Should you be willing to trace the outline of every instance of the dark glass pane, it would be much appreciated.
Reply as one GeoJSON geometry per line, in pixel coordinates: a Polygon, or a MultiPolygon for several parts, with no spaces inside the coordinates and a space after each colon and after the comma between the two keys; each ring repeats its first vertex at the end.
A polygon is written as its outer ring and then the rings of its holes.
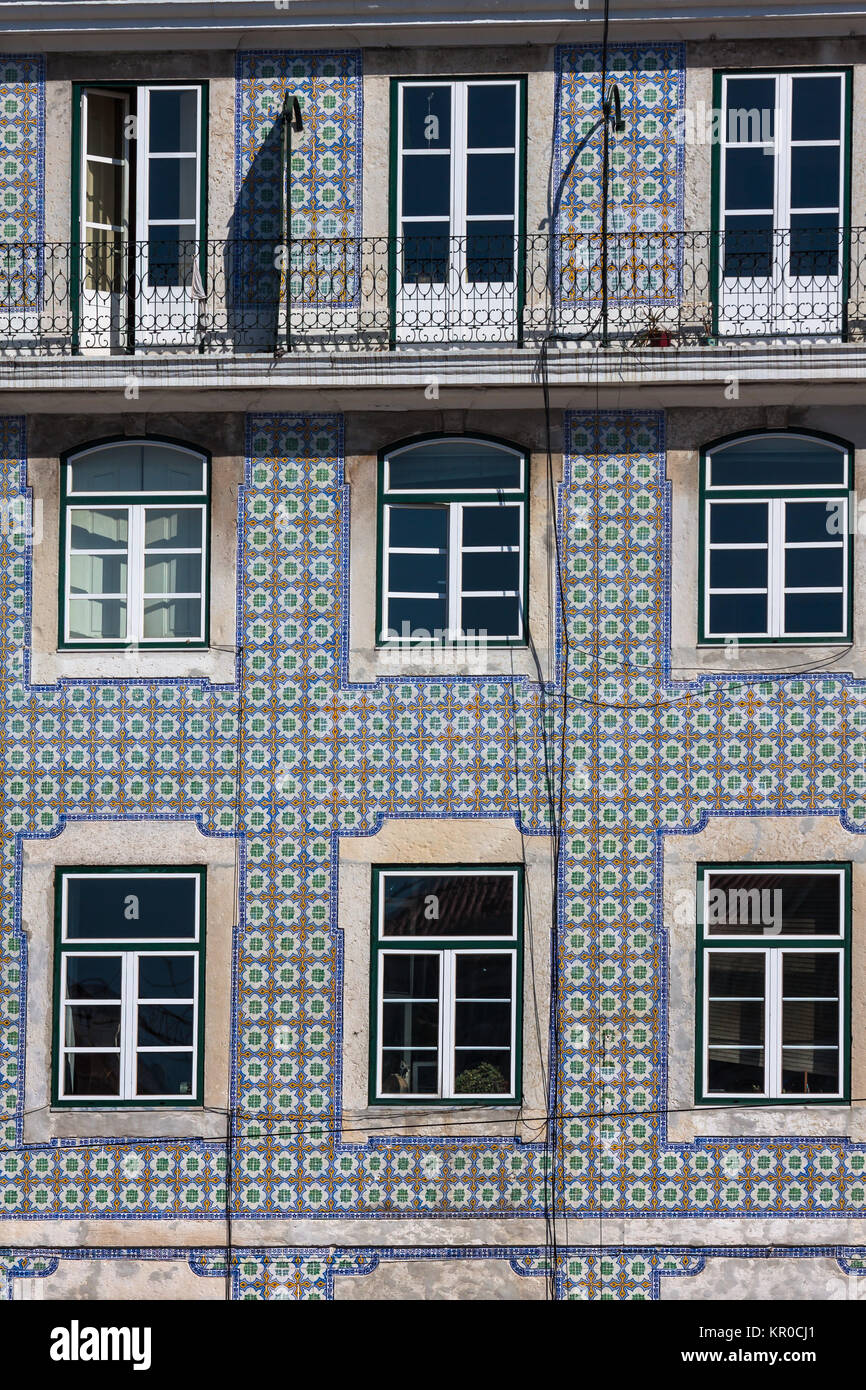
{"type": "Polygon", "coordinates": [[[708,1092],[714,1094],[761,1094],[764,1089],[764,1060],[762,1047],[752,1051],[740,1051],[735,1048],[712,1048],[708,1056],[708,1092]]]}
{"type": "Polygon", "coordinates": [[[436,555],[420,554],[393,554],[389,557],[388,576],[388,586],[390,591],[407,592],[445,593],[447,584],[447,556],[443,554],[436,555]]]}
{"type": "Polygon", "coordinates": [[[424,641],[447,632],[447,612],[445,599],[396,598],[388,601],[388,631],[387,636],[424,641]]]}
{"type": "Polygon", "coordinates": [[[839,259],[842,243],[842,236],[837,219],[826,213],[796,213],[791,216],[789,271],[792,276],[810,277],[835,275],[839,274],[839,259]]]}
{"type": "Polygon", "coordinates": [[[87,151],[88,155],[117,160],[123,159],[124,151],[123,120],[125,108],[124,100],[88,91],[86,99],[87,121],[87,151]]]}
{"type": "Polygon", "coordinates": [[[194,262],[198,252],[197,244],[193,239],[193,227],[173,227],[164,225],[151,229],[148,245],[148,284],[152,287],[177,287],[189,283],[194,262]]]}
{"type": "Polygon", "coordinates": [[[143,610],[144,623],[143,634],[146,638],[189,639],[198,637],[201,633],[201,599],[170,599],[168,600],[149,600],[144,603],[143,610]]]}
{"type": "Polygon", "coordinates": [[[446,149],[450,146],[451,123],[451,90],[447,87],[417,84],[406,84],[403,88],[403,146],[407,149],[446,149]]]}
{"type": "Polygon", "coordinates": [[[64,1042],[67,1047],[117,1047],[120,1042],[120,1005],[98,1005],[88,1004],[67,1005],[65,1011],[64,1042]]]}
{"type": "Polygon", "coordinates": [[[807,1000],[785,1000],[783,1004],[782,1041],[784,1045],[795,1044],[838,1045],[839,1033],[839,1003],[807,1000]]]}
{"type": "Polygon", "coordinates": [[[466,598],[462,599],[461,618],[461,626],[464,633],[486,634],[488,638],[515,637],[520,636],[520,600],[516,596],[512,598],[466,598]]]}
{"type": "Polygon", "coordinates": [[[439,490],[444,491],[459,489],[465,491],[511,489],[519,489],[521,485],[521,457],[484,440],[466,439],[432,440],[417,446],[412,446],[391,457],[389,464],[389,488],[407,491],[439,490]]]}
{"type": "MultiPolygon", "coordinates": [[[[202,545],[203,512],[197,508],[184,507],[180,508],[147,508],[145,512],[145,548],[149,551],[177,549],[199,549],[202,545]]],[[[194,557],[200,567],[200,560],[194,557]]]]}
{"type": "Polygon", "coordinates": [[[128,511],[124,509],[76,508],[69,511],[71,550],[78,551],[126,550],[128,533],[128,511]]]}
{"type": "Polygon", "coordinates": [[[714,951],[707,953],[708,984],[710,996],[737,997],[760,999],[764,997],[765,960],[762,952],[722,952],[714,951]]]}
{"type": "Polygon", "coordinates": [[[64,1056],[64,1095],[69,1097],[100,1096],[120,1096],[120,1054],[80,1053],[64,1056]]]}
{"type": "Polygon", "coordinates": [[[388,936],[461,937],[514,936],[513,908],[514,879],[510,874],[431,874],[418,875],[387,873],[380,878],[383,907],[383,933],[388,936]]]}
{"type": "MultiPolygon", "coordinates": [[[[202,587],[202,560],[200,555],[176,554],[169,552],[156,552],[145,556],[144,575],[144,593],[167,595],[179,593],[199,593],[202,587]]],[[[172,623],[172,635],[188,635],[175,631],[172,623]]],[[[177,613],[177,606],[172,605],[172,612],[177,613]]]]}
{"type": "Polygon", "coordinates": [[[816,146],[802,146],[791,149],[791,209],[811,207],[837,209],[840,202],[840,151],[838,147],[816,146]]]}
{"type": "MultiPolygon", "coordinates": [[[[151,222],[164,221],[192,221],[196,218],[198,168],[196,159],[184,158],[152,158],[149,162],[149,218],[151,222]]],[[[189,238],[195,235],[191,226],[186,234],[189,238]]]]}
{"type": "Polygon", "coordinates": [[[475,284],[497,284],[512,283],[514,275],[515,239],[513,221],[495,221],[473,220],[467,224],[466,247],[466,275],[469,282],[475,284]]]}
{"type": "Polygon", "coordinates": [[[711,458],[711,486],[716,487],[809,485],[845,485],[846,457],[843,451],[818,439],[780,435],[768,435],[742,440],[713,450],[711,458]]]}
{"type": "Polygon", "coordinates": [[[771,141],[774,137],[775,125],[776,83],[773,77],[727,79],[726,86],[726,136],[728,140],[743,143],[756,143],[760,141],[771,141]]]}
{"type": "Polygon", "coordinates": [[[512,86],[501,86],[490,83],[469,85],[467,94],[468,116],[467,144],[469,149],[505,147],[513,148],[515,143],[516,111],[516,89],[512,86]]]}
{"type": "Polygon", "coordinates": [[[389,520],[389,546],[396,548],[404,547],[446,550],[448,538],[448,508],[392,506],[388,508],[389,520]]]}
{"type": "Polygon", "coordinates": [[[385,1049],[382,1053],[382,1093],[386,1095],[398,1095],[404,1092],[415,1094],[436,1095],[438,1090],[438,1051],[413,1051],[409,1049],[385,1049]]]}
{"type": "Polygon", "coordinates": [[[819,549],[787,550],[785,560],[785,583],[787,588],[798,588],[812,586],[817,588],[834,587],[841,587],[843,580],[843,547],[838,547],[833,549],[819,549]]]}
{"type": "Polygon", "coordinates": [[[833,1094],[839,1092],[839,1049],[783,1048],[782,1053],[782,1094],[833,1094]]]}
{"type": "Polygon", "coordinates": [[[517,554],[506,554],[485,552],[479,553],[464,553],[462,559],[462,581],[464,591],[487,590],[517,591],[519,583],[521,557],[517,554]]]}
{"type": "Polygon", "coordinates": [[[451,159],[448,154],[438,155],[407,155],[403,157],[402,174],[402,213],[404,217],[449,216],[450,210],[451,159]]]}
{"type": "Polygon", "coordinates": [[[793,141],[810,140],[834,140],[840,138],[841,94],[841,76],[794,78],[792,82],[792,118],[791,137],[793,141]]]}
{"type": "Polygon", "coordinates": [[[474,1049],[457,1051],[455,1057],[455,1094],[509,1094],[511,1086],[510,1078],[511,1060],[510,1051],[474,1049]]]}
{"type": "Polygon", "coordinates": [[[515,506],[502,505],[500,506],[468,506],[464,508],[462,517],[464,546],[515,546],[520,544],[520,509],[515,506]]]}
{"type": "Polygon", "coordinates": [[[742,934],[743,927],[773,935],[838,935],[840,931],[840,902],[841,880],[837,874],[791,873],[745,870],[730,873],[712,872],[707,874],[708,884],[707,929],[714,934],[742,934]]]}
{"type": "Polygon", "coordinates": [[[480,998],[511,999],[513,953],[504,951],[493,954],[473,955],[459,954],[456,958],[456,998],[480,998]]]}
{"type": "Polygon", "coordinates": [[[455,1046],[488,1047],[510,1046],[511,1033],[511,1003],[463,1002],[456,1003],[455,1031],[455,1046]]]}
{"type": "Polygon", "coordinates": [[[138,1046],[191,1046],[193,1042],[193,1027],[194,1015],[193,1006],[180,1004],[166,1005],[147,1004],[139,1006],[138,1015],[138,1046]]]}
{"type": "Polygon", "coordinates": [[[160,877],[156,876],[112,875],[100,878],[67,877],[67,939],[84,938],[107,939],[113,938],[150,939],[162,937],[194,938],[196,926],[195,906],[197,879],[179,876],[160,877]]]}
{"type": "Polygon", "coordinates": [[[66,997],[72,999],[121,999],[122,957],[101,954],[92,956],[66,956],[66,997]]]}
{"type": "Polygon", "coordinates": [[[140,999],[164,998],[181,999],[191,999],[194,994],[194,975],[196,967],[196,958],[188,955],[178,956],[143,953],[138,960],[138,993],[140,999]]]}
{"type": "Polygon", "coordinates": [[[403,224],[403,254],[402,271],[404,284],[432,284],[441,285],[447,281],[449,274],[451,240],[447,222],[436,223],[410,222],[403,224]]]}
{"type": "Polygon", "coordinates": [[[467,216],[488,216],[492,214],[502,214],[513,215],[515,206],[515,154],[469,154],[467,158],[467,216]]]}
{"type": "Polygon", "coordinates": [[[753,216],[727,214],[725,218],[725,228],[722,242],[724,278],[746,279],[765,278],[771,276],[773,265],[773,214],[753,216]]]}
{"type": "Polygon", "coordinates": [[[768,535],[768,517],[769,511],[767,503],[730,504],[714,502],[710,508],[710,541],[717,543],[767,543],[768,535]]]}
{"type": "Polygon", "coordinates": [[[774,204],[775,156],[771,153],[765,153],[763,148],[740,147],[726,150],[725,210],[772,211],[774,204]]]}
{"type": "Polygon", "coordinates": [[[162,1053],[140,1052],[137,1057],[137,1092],[138,1096],[157,1095],[188,1096],[192,1094],[192,1054],[188,1052],[173,1053],[169,1052],[162,1053]]]}
{"type": "Polygon", "coordinates": [[[712,595],[709,604],[709,629],[712,633],[720,635],[739,635],[764,634],[767,629],[767,598],[762,595],[712,595]]]}
{"type": "MultiPolygon", "coordinates": [[[[385,1000],[399,998],[437,1000],[439,988],[439,956],[431,952],[414,954],[407,952],[395,952],[382,955],[383,995],[385,1000]]],[[[427,935],[436,933],[389,931],[388,935],[427,935]]],[[[425,911],[423,902],[420,911],[425,911]]]]}
{"type": "Polygon", "coordinates": [[[785,539],[790,542],[825,542],[838,540],[845,525],[845,508],[847,499],[841,498],[837,500],[811,502],[787,502],[785,506],[785,539]]]}
{"type": "Polygon", "coordinates": [[[783,996],[837,998],[840,990],[840,957],[834,952],[824,951],[812,953],[785,952],[783,956],[783,996]]]}
{"type": "Polygon", "coordinates": [[[712,550],[710,554],[710,588],[735,589],[767,588],[767,578],[768,558],[766,550],[712,550]]]}
{"type": "Polygon", "coordinates": [[[192,91],[157,90],[150,91],[149,149],[153,153],[195,152],[197,143],[197,93],[192,91]]]}
{"type": "Polygon", "coordinates": [[[762,1043],[764,1039],[764,1002],[738,999],[711,1000],[708,1007],[708,1022],[707,1031],[708,1041],[711,1045],[730,1044],[753,1045],[762,1043]]]}
{"type": "Polygon", "coordinates": [[[785,603],[785,630],[786,634],[831,635],[841,635],[844,627],[842,594],[804,594],[786,594],[785,603]]]}
{"type": "Polygon", "coordinates": [[[389,1002],[383,1003],[382,1022],[382,1044],[386,1049],[436,1047],[438,1043],[438,1003],[389,1002]]]}

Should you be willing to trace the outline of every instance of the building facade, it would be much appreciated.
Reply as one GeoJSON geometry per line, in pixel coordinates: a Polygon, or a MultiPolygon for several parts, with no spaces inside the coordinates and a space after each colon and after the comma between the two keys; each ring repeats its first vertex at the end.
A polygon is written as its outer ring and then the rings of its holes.
{"type": "Polygon", "coordinates": [[[11,1298],[858,1298],[866,1287],[866,840],[866,553],[857,478],[865,464],[866,15],[830,0],[806,16],[796,4],[611,7],[573,5],[231,4],[113,4],[0,5],[0,368],[2,451],[0,699],[3,724],[0,965],[0,1289],[11,1298]]]}

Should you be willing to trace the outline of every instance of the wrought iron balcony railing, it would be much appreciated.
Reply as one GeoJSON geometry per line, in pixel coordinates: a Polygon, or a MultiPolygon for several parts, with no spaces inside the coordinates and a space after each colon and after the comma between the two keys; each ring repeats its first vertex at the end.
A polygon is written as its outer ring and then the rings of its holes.
{"type": "Polygon", "coordinates": [[[611,233],[604,243],[599,233],[446,236],[428,227],[401,238],[299,239],[284,247],[272,240],[179,242],[162,230],[147,242],[118,241],[110,231],[90,243],[8,243],[0,247],[0,350],[7,354],[105,354],[152,350],[222,354],[389,349],[421,344],[533,346],[552,332],[596,343],[666,346],[726,338],[831,339],[861,338],[866,322],[866,231],[816,227],[787,230],[611,233]]]}

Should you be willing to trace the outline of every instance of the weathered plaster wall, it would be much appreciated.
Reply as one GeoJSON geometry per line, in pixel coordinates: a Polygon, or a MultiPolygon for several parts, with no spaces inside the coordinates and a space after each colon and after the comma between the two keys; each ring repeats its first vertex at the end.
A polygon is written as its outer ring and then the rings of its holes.
{"type": "Polygon", "coordinates": [[[358,1276],[334,1276],[334,1299],[338,1301],[398,1300],[403,1301],[544,1300],[547,1295],[547,1282],[543,1277],[518,1275],[508,1260],[457,1260],[447,1261],[427,1259],[405,1261],[381,1260],[371,1273],[358,1276]]]}
{"type": "MultiPolygon", "coordinates": [[[[781,1302],[866,1300],[866,1279],[845,1273],[836,1259],[821,1256],[805,1259],[782,1257],[743,1258],[727,1257],[708,1258],[704,1268],[696,1274],[684,1277],[660,1279],[660,1301],[731,1300],[743,1302],[777,1300],[781,1302]]],[[[730,1343],[706,1339],[703,1346],[750,1346],[746,1340],[730,1343]]],[[[796,1349],[803,1349],[810,1344],[797,1341],[796,1349]]],[[[764,1348],[763,1342],[755,1341],[752,1349],[764,1348]]]]}
{"type": "Polygon", "coordinates": [[[174,1259],[143,1261],[132,1258],[104,1259],[97,1258],[89,1260],[61,1260],[55,1272],[38,1279],[24,1278],[16,1280],[15,1297],[63,1301],[102,1300],[134,1301],[175,1300],[193,1301],[225,1299],[225,1281],[215,1277],[203,1277],[194,1273],[187,1261],[174,1259]]]}

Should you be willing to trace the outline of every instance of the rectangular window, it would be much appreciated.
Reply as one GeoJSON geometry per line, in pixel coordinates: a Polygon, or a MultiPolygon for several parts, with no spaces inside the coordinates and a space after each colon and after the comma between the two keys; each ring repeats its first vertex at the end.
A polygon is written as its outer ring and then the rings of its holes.
{"type": "Polygon", "coordinates": [[[848,1089],[848,986],[850,865],[793,864],[773,866],[703,864],[698,867],[698,1099],[706,1102],[722,1097],[783,1102],[810,1098],[845,1099],[848,1089]]]}
{"type": "Polygon", "coordinates": [[[205,870],[196,868],[172,869],[127,868],[104,870],[59,868],[55,882],[57,927],[54,1035],[54,1097],[57,1104],[99,1105],[127,1103],[200,1104],[204,976],[205,870]]]}
{"type": "Polygon", "coordinates": [[[494,1101],[504,1104],[519,1098],[522,901],[522,870],[517,866],[454,868],[374,867],[371,1100],[379,1102],[494,1101]]]}

